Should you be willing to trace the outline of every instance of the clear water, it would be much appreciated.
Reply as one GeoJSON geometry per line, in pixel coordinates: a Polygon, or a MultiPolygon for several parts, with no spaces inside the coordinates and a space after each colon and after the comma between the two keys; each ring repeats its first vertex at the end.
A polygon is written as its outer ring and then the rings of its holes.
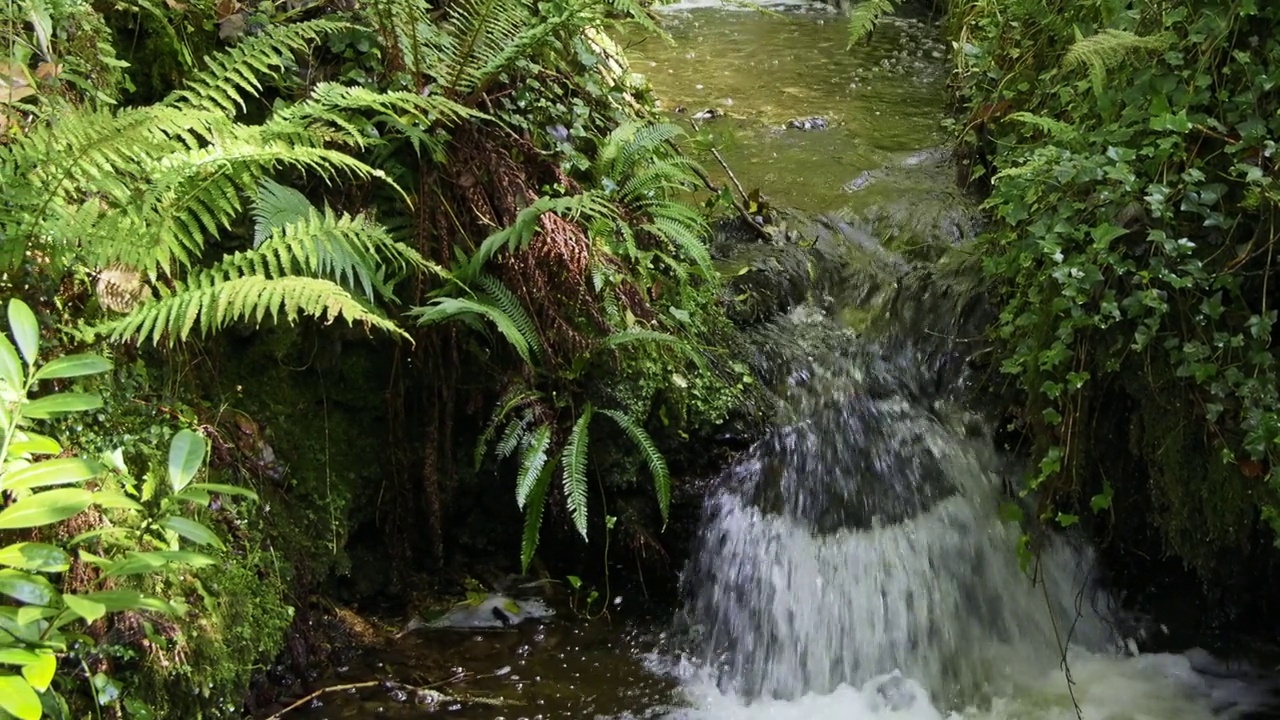
{"type": "MultiPolygon", "coordinates": [[[[1227,668],[1204,653],[1134,655],[1110,624],[1110,598],[1089,582],[1093,563],[1088,549],[1062,540],[1051,542],[1032,583],[1015,558],[1018,529],[997,519],[1003,466],[982,426],[964,412],[913,349],[890,343],[812,359],[808,366],[781,368],[779,429],[730,469],[708,501],[701,543],[686,573],[688,602],[674,631],[665,621],[626,626],[580,621],[563,611],[551,624],[497,632],[416,631],[349,668],[331,668],[317,687],[380,679],[418,686],[433,684],[458,699],[423,706],[388,686],[330,693],[290,716],[322,719],[452,717],[476,720],[890,720],[1207,720],[1258,716],[1270,704],[1268,682],[1244,668],[1227,668]],[[502,699],[501,707],[471,702],[468,698],[502,699]]],[[[761,188],[776,205],[819,211],[897,207],[900,221],[909,221],[930,203],[952,209],[944,165],[921,176],[896,173],[922,149],[944,145],[945,49],[935,30],[923,22],[889,23],[864,47],[845,53],[845,29],[838,16],[813,10],[779,15],[715,6],[714,0],[686,0],[666,10],[675,46],[648,40],[628,47],[634,70],[646,73],[672,118],[687,125],[689,114],[716,107],[726,115],[701,123],[746,189],[761,188]],[[787,119],[826,117],[829,129],[809,132],[782,129],[787,119]],[[868,171],[877,180],[851,193],[842,187],[868,171]]],[[[723,181],[725,172],[704,152],[704,166],[723,181]]]]}

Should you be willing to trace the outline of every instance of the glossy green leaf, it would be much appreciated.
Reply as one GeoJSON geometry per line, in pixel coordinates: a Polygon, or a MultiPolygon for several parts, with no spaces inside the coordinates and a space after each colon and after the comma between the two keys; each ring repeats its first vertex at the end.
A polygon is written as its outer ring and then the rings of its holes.
{"type": "Polygon", "coordinates": [[[50,395],[33,400],[23,407],[22,412],[25,417],[41,419],[48,419],[74,413],[97,409],[102,406],[102,398],[95,393],[79,393],[69,392],[50,395]]]}
{"type": "Polygon", "coordinates": [[[228,484],[214,483],[194,483],[189,486],[190,489],[196,489],[219,494],[245,497],[254,500],[258,499],[257,493],[250,489],[228,484]]]}
{"type": "Polygon", "coordinates": [[[50,361],[36,371],[34,379],[39,380],[78,377],[103,373],[111,370],[113,366],[110,361],[98,355],[92,354],[79,354],[60,357],[50,361]]]}
{"type": "Polygon", "coordinates": [[[25,386],[25,374],[16,350],[6,335],[0,334],[0,380],[7,384],[15,390],[22,390],[25,386]]]}
{"type": "Polygon", "coordinates": [[[105,605],[97,601],[76,595],[67,594],[62,596],[62,600],[68,609],[87,622],[93,622],[107,614],[105,605]]]}
{"type": "Polygon", "coordinates": [[[201,523],[180,516],[170,516],[161,520],[159,524],[163,527],[177,533],[181,536],[196,543],[220,548],[223,546],[221,541],[213,531],[201,523]]]}
{"type": "Polygon", "coordinates": [[[35,652],[23,648],[9,647],[0,647],[0,664],[23,666],[37,661],[39,656],[35,652]]]}
{"type": "Polygon", "coordinates": [[[208,442],[202,435],[189,429],[184,429],[175,434],[171,442],[168,463],[168,471],[172,492],[179,492],[190,483],[198,472],[204,460],[208,442]]]}
{"type": "Polygon", "coordinates": [[[28,571],[56,573],[66,571],[70,566],[70,556],[59,547],[48,544],[32,542],[13,543],[0,549],[0,565],[28,571]]]}
{"type": "Polygon", "coordinates": [[[101,604],[110,612],[118,612],[130,610],[150,610],[170,614],[175,610],[171,604],[153,597],[147,596],[139,592],[131,590],[105,590],[82,595],[81,597],[92,600],[101,604]]]}
{"type": "Polygon", "coordinates": [[[92,492],[79,488],[61,488],[40,493],[23,499],[0,512],[0,529],[11,529],[35,527],[56,523],[78,514],[91,504],[93,496],[92,492]]]}
{"type": "Polygon", "coordinates": [[[104,568],[103,577],[117,577],[152,573],[166,565],[167,561],[161,556],[153,552],[130,552],[127,556],[110,562],[109,566],[104,568]]]}
{"type": "Polygon", "coordinates": [[[38,605],[25,605],[17,609],[16,618],[17,622],[25,626],[33,626],[43,620],[51,618],[58,614],[59,609],[38,605]]]}
{"type": "Polygon", "coordinates": [[[56,440],[40,434],[27,431],[19,433],[17,438],[10,445],[9,450],[11,457],[15,457],[28,454],[35,455],[59,455],[62,451],[62,447],[56,440]]]}
{"type": "Polygon", "coordinates": [[[22,667],[21,672],[33,689],[43,693],[50,685],[57,669],[57,661],[55,656],[48,651],[36,654],[38,659],[22,667]]]}
{"type": "Polygon", "coordinates": [[[13,337],[19,351],[29,366],[35,363],[38,355],[39,345],[39,325],[32,310],[23,302],[15,298],[10,300],[8,308],[8,318],[13,337]]]}
{"type": "Polygon", "coordinates": [[[35,463],[6,474],[0,479],[0,489],[11,490],[32,489],[52,486],[77,484],[97,476],[102,471],[102,467],[96,463],[80,458],[71,457],[47,460],[35,463]]]}
{"type": "Polygon", "coordinates": [[[25,678],[16,675],[0,673],[0,708],[19,720],[40,720],[42,709],[38,695],[25,678]]]}
{"type": "Polygon", "coordinates": [[[26,604],[44,606],[52,604],[59,594],[49,581],[42,577],[11,569],[0,570],[0,593],[26,604]]]}
{"type": "Polygon", "coordinates": [[[173,498],[180,501],[187,502],[203,507],[208,505],[211,501],[211,497],[209,493],[194,486],[189,486],[181,491],[172,495],[173,498]]]}

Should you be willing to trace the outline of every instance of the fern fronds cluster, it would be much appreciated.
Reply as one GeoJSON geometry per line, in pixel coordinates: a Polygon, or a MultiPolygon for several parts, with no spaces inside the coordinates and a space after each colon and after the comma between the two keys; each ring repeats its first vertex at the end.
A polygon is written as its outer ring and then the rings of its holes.
{"type": "Polygon", "coordinates": [[[1095,86],[1100,87],[1105,80],[1107,71],[1130,59],[1138,60],[1147,55],[1167,49],[1173,40],[1169,33],[1152,36],[1141,36],[1131,32],[1115,29],[1105,29],[1088,37],[1080,36],[1077,30],[1077,38],[1062,57],[1062,66],[1069,69],[1083,67],[1087,68],[1095,86]]]}
{"type": "Polygon", "coordinates": [[[477,452],[479,458],[502,427],[494,453],[502,458],[518,454],[518,468],[515,490],[517,505],[525,514],[521,554],[522,568],[527,569],[538,546],[545,505],[556,470],[560,471],[562,493],[574,527],[585,540],[588,535],[589,507],[588,469],[591,425],[594,418],[601,416],[609,417],[623,431],[643,457],[652,475],[662,517],[666,522],[670,503],[670,475],[664,458],[651,437],[635,419],[616,409],[597,410],[589,403],[577,414],[564,439],[558,439],[556,430],[549,422],[536,420],[548,415],[544,397],[522,390],[515,394],[509,394],[495,409],[477,452]]]}

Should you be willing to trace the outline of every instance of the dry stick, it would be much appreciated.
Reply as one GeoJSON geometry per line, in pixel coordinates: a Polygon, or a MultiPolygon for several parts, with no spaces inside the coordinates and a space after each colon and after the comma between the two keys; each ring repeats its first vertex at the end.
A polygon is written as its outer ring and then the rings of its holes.
{"type": "MultiPolygon", "coordinates": [[[[747,209],[748,197],[732,171],[717,149],[711,146],[710,150],[713,156],[724,170],[741,197],[741,202],[734,196],[733,201],[734,208],[753,230],[757,236],[766,241],[772,241],[772,237],[760,224],[756,222],[747,209]]],[[[719,189],[701,168],[695,166],[695,170],[706,187],[714,193],[718,193],[719,189]]],[[[689,122],[695,133],[700,132],[700,127],[694,119],[690,118],[689,122]]]]}
{"type": "Polygon", "coordinates": [[[297,701],[265,719],[266,720],[280,720],[284,715],[324,694],[343,691],[380,686],[383,681],[367,681],[363,682],[326,687],[315,691],[305,696],[297,701]]]}

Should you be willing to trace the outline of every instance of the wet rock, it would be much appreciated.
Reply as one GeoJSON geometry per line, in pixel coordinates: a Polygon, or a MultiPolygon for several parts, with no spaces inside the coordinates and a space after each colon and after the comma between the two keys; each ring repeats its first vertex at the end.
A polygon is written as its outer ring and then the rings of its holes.
{"type": "Polygon", "coordinates": [[[877,179],[878,175],[877,171],[864,171],[852,180],[841,187],[846,192],[856,192],[864,189],[871,184],[877,179]]]}
{"type": "Polygon", "coordinates": [[[556,612],[540,599],[516,599],[500,594],[491,594],[480,599],[459,604],[439,618],[425,623],[416,618],[411,621],[403,633],[421,627],[451,629],[501,629],[515,626],[527,620],[542,620],[552,617],[556,612]]]}
{"type": "Polygon", "coordinates": [[[718,108],[708,108],[692,114],[692,119],[700,121],[704,121],[716,119],[724,116],[724,111],[718,108]]]}
{"type": "Polygon", "coordinates": [[[827,119],[818,116],[803,118],[797,118],[789,120],[784,124],[787,129],[794,129],[804,131],[816,131],[828,129],[829,123],[827,119]]]}

